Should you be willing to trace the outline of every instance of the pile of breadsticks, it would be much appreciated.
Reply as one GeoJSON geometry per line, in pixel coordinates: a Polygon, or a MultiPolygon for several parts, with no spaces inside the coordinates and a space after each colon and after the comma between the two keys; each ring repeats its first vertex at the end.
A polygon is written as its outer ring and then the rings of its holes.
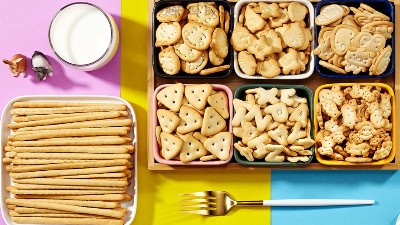
{"type": "Polygon", "coordinates": [[[2,162],[9,164],[6,168],[15,185],[5,188],[15,196],[5,200],[15,223],[58,224],[104,224],[121,225],[125,223],[124,219],[127,209],[121,207],[120,201],[129,201],[133,198],[125,191],[130,184],[132,164],[129,160],[134,149],[131,138],[127,136],[133,121],[127,118],[128,112],[125,104],[87,103],[46,102],[15,102],[11,111],[14,122],[7,125],[13,132],[8,138],[5,156],[2,162]]]}

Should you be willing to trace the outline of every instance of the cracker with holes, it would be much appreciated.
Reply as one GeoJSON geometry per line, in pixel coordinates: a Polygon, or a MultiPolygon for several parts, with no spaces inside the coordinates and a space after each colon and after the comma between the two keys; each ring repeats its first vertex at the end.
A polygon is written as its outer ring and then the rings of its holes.
{"type": "Polygon", "coordinates": [[[156,31],[156,40],[155,45],[156,47],[165,46],[171,45],[175,43],[180,39],[182,30],[180,24],[177,22],[170,22],[166,23],[161,23],[158,27],[156,31]]]}
{"type": "Polygon", "coordinates": [[[330,108],[334,104],[341,113],[338,117],[334,114],[328,115],[327,112],[323,112],[325,118],[321,122],[322,126],[317,127],[318,150],[320,157],[332,160],[337,160],[344,161],[348,163],[360,163],[360,164],[382,160],[388,160],[389,157],[394,157],[390,145],[383,146],[385,142],[392,141],[392,120],[390,111],[385,116],[383,108],[391,110],[392,106],[390,99],[392,98],[385,87],[371,85],[357,84],[347,87],[342,87],[335,85],[331,89],[325,88],[320,90],[317,97],[323,108],[324,103],[329,102],[330,108]]]}
{"type": "Polygon", "coordinates": [[[235,114],[232,121],[233,129],[233,134],[240,140],[233,145],[245,159],[249,161],[257,161],[294,163],[305,164],[309,162],[314,154],[311,148],[315,143],[311,135],[312,124],[309,111],[307,98],[304,97],[294,89],[283,89],[272,88],[268,89],[260,87],[245,90],[246,95],[244,100],[234,99],[235,114]],[[252,157],[249,156],[251,151],[252,157]]]}
{"type": "Polygon", "coordinates": [[[183,142],[180,138],[175,136],[171,134],[166,132],[162,132],[160,136],[161,141],[162,145],[161,154],[166,160],[169,160],[173,158],[178,155],[181,150],[183,146],[183,142]]]}
{"type": "MultiPolygon", "coordinates": [[[[180,161],[186,163],[193,161],[201,162],[218,161],[224,161],[228,159],[230,155],[232,134],[228,129],[228,124],[230,117],[230,108],[228,101],[227,93],[222,90],[215,89],[209,84],[188,85],[184,86],[180,83],[166,86],[156,95],[158,100],[157,105],[159,107],[156,112],[158,125],[154,131],[154,136],[157,141],[161,156],[169,161],[180,161]],[[190,146],[191,144],[186,143],[183,147],[179,148],[175,145],[180,143],[177,139],[187,142],[194,143],[196,147],[200,146],[199,142],[204,149],[207,139],[208,141],[207,149],[204,154],[200,147],[199,148],[200,153],[196,153],[190,146]],[[175,138],[168,138],[168,142],[173,142],[172,145],[163,145],[167,140],[162,141],[161,133],[165,133],[163,136],[175,138]],[[213,148],[211,141],[218,142],[219,151],[213,148]],[[171,97],[177,99],[172,101],[171,97]],[[177,101],[178,98],[183,100],[177,101]]],[[[239,124],[244,123],[244,119],[240,119],[239,124]]]]}
{"type": "Polygon", "coordinates": [[[180,160],[184,163],[186,163],[194,160],[206,155],[208,151],[204,148],[203,144],[192,136],[190,135],[185,135],[183,141],[183,145],[182,149],[180,153],[180,160]]]}

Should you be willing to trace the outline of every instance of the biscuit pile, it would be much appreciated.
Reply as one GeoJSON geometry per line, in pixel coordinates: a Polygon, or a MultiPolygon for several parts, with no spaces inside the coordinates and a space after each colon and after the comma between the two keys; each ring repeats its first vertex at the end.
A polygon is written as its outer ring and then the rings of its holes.
{"type": "Polygon", "coordinates": [[[393,125],[390,121],[391,111],[392,113],[391,95],[386,92],[377,86],[354,84],[352,87],[347,87],[343,91],[339,85],[334,86],[330,89],[322,89],[319,94],[319,101],[316,105],[316,113],[319,126],[319,131],[315,139],[319,147],[318,151],[321,155],[338,160],[343,160],[354,163],[359,162],[368,162],[380,160],[389,156],[393,146],[390,133],[393,125]]]}
{"type": "Polygon", "coordinates": [[[133,121],[126,118],[128,114],[125,104],[46,102],[15,102],[11,111],[14,123],[10,123],[7,127],[13,130],[13,134],[8,137],[5,156],[2,161],[7,164],[6,169],[15,184],[6,188],[15,196],[5,200],[11,210],[9,214],[15,223],[59,224],[125,224],[124,217],[128,210],[121,207],[120,201],[129,201],[133,198],[126,191],[130,183],[132,165],[129,160],[134,149],[131,143],[132,139],[127,137],[133,121]]]}
{"type": "Polygon", "coordinates": [[[285,3],[271,3],[259,2],[257,3],[250,3],[243,7],[240,14],[238,22],[234,30],[230,41],[235,51],[238,51],[238,63],[240,68],[244,74],[252,76],[257,73],[267,78],[272,78],[282,74],[299,74],[306,69],[306,66],[309,61],[310,49],[310,42],[314,39],[310,29],[306,27],[305,18],[308,13],[308,8],[302,4],[297,2],[285,3]]]}
{"type": "Polygon", "coordinates": [[[224,91],[213,91],[211,84],[191,85],[184,86],[180,83],[163,88],[157,95],[158,105],[157,116],[159,126],[156,127],[156,137],[158,144],[161,149],[160,155],[167,160],[179,160],[184,163],[199,159],[202,161],[217,160],[227,160],[230,153],[232,136],[228,129],[226,121],[229,117],[229,112],[228,99],[224,91]]]}
{"type": "Polygon", "coordinates": [[[345,74],[350,72],[356,74],[369,71],[369,75],[379,75],[385,72],[389,64],[392,51],[391,45],[386,45],[387,40],[392,38],[393,26],[394,26],[389,17],[365,4],[361,3],[359,8],[349,7],[342,5],[333,4],[322,7],[320,13],[315,20],[316,24],[322,26],[318,38],[319,46],[312,52],[321,59],[318,64],[334,72],[345,74]],[[350,15],[351,11],[355,15],[350,15]]]}
{"type": "Polygon", "coordinates": [[[259,159],[265,158],[265,162],[282,162],[286,160],[290,162],[308,162],[314,153],[309,149],[315,143],[310,134],[312,125],[309,116],[309,110],[306,98],[296,96],[296,89],[281,89],[273,88],[267,90],[263,88],[247,89],[246,102],[239,99],[234,99],[235,114],[232,122],[234,135],[242,140],[233,145],[247,160],[254,161],[254,158],[259,159]]]}
{"type": "Polygon", "coordinates": [[[188,4],[186,9],[179,5],[170,6],[162,9],[157,13],[157,20],[161,22],[156,31],[156,38],[155,47],[162,47],[159,56],[159,62],[160,66],[165,73],[169,75],[175,75],[182,69],[185,73],[194,74],[206,75],[230,69],[230,65],[222,65],[228,54],[229,49],[227,35],[229,30],[230,16],[228,11],[225,11],[222,5],[218,7],[212,2],[200,2],[188,4]],[[209,60],[212,65],[205,69],[209,60]]]}

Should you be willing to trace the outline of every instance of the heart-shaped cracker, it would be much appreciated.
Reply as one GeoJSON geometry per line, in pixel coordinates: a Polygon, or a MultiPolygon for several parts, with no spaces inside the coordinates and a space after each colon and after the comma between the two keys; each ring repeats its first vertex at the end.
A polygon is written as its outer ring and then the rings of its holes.
{"type": "Polygon", "coordinates": [[[207,139],[204,143],[204,145],[205,149],[212,153],[212,154],[216,156],[221,160],[226,160],[228,159],[231,147],[232,136],[230,132],[221,132],[212,137],[207,139]]]}
{"type": "Polygon", "coordinates": [[[158,101],[159,101],[164,105],[174,112],[178,112],[181,106],[184,92],[184,88],[183,84],[180,83],[176,84],[170,85],[164,88],[158,93],[156,97],[158,101]]]}
{"type": "Polygon", "coordinates": [[[162,132],[160,136],[162,145],[161,154],[166,160],[169,160],[173,158],[178,155],[181,150],[183,146],[183,141],[179,138],[171,134],[164,132],[162,132]]]}
{"type": "Polygon", "coordinates": [[[210,95],[212,90],[212,86],[209,84],[200,84],[198,85],[187,85],[185,89],[185,95],[190,104],[200,110],[204,109],[207,102],[207,99],[210,95]]]}
{"type": "Polygon", "coordinates": [[[186,163],[199,158],[207,154],[207,151],[202,144],[202,143],[192,136],[190,135],[185,135],[183,139],[184,143],[180,154],[180,160],[184,163],[186,163]]]}
{"type": "Polygon", "coordinates": [[[213,27],[209,27],[202,24],[190,22],[185,25],[182,30],[182,37],[184,41],[188,46],[197,50],[205,50],[209,47],[212,40],[212,34],[214,30],[214,28],[213,27]]]}
{"type": "Polygon", "coordinates": [[[215,94],[208,97],[207,100],[207,101],[210,105],[212,107],[225,119],[228,119],[229,117],[228,103],[228,99],[226,93],[223,91],[219,91],[219,92],[215,94]]]}
{"type": "Polygon", "coordinates": [[[158,27],[156,31],[156,40],[155,45],[156,47],[165,46],[171,45],[175,43],[180,39],[181,35],[181,27],[179,23],[177,22],[169,22],[167,23],[161,23],[158,27]]]}
{"type": "Polygon", "coordinates": [[[177,127],[177,132],[184,134],[201,128],[203,122],[203,118],[202,117],[197,111],[190,107],[186,105],[182,106],[179,113],[179,117],[181,118],[180,126],[177,127]]]}
{"type": "Polygon", "coordinates": [[[168,110],[162,109],[158,109],[157,112],[157,117],[160,125],[163,131],[168,133],[172,133],[180,123],[180,119],[177,115],[172,112],[168,110]]]}
{"type": "Polygon", "coordinates": [[[215,134],[223,130],[226,125],[226,121],[219,115],[217,111],[216,111],[211,107],[207,107],[205,111],[202,128],[201,129],[201,134],[205,136],[210,136],[215,134]]]}

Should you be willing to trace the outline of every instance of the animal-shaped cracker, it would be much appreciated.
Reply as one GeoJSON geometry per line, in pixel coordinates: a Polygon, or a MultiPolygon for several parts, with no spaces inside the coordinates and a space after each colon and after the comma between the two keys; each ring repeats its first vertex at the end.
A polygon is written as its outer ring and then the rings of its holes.
{"type": "Polygon", "coordinates": [[[392,141],[385,141],[384,143],[383,141],[381,148],[380,148],[374,153],[373,160],[379,160],[388,157],[391,151],[392,151],[393,145],[392,141]]]}
{"type": "Polygon", "coordinates": [[[358,116],[357,115],[357,109],[358,109],[356,100],[352,99],[354,100],[350,100],[349,103],[343,105],[341,109],[343,120],[343,125],[348,127],[351,129],[353,129],[357,122],[360,120],[358,116]]]}
{"type": "Polygon", "coordinates": [[[257,59],[261,61],[264,61],[265,57],[270,54],[274,53],[274,48],[273,46],[269,46],[267,42],[267,38],[265,36],[261,36],[261,38],[257,39],[258,38],[254,36],[250,36],[249,41],[250,44],[249,45],[247,49],[249,53],[254,54],[257,59]]]}
{"type": "Polygon", "coordinates": [[[180,160],[184,163],[186,163],[199,158],[207,154],[207,151],[202,144],[202,143],[195,138],[191,135],[187,134],[189,135],[185,135],[183,141],[184,141],[182,149],[180,153],[180,160]]]}
{"type": "Polygon", "coordinates": [[[283,24],[288,22],[290,18],[289,17],[287,8],[281,9],[283,8],[279,8],[278,11],[280,14],[280,16],[276,17],[270,17],[268,23],[271,28],[276,28],[282,26],[283,24]]]}
{"type": "Polygon", "coordinates": [[[198,2],[200,3],[194,3],[187,6],[188,10],[190,11],[188,17],[189,22],[195,22],[200,23],[204,25],[212,27],[216,27],[219,23],[219,13],[217,9],[213,5],[202,2],[198,2]]]}
{"type": "Polygon", "coordinates": [[[354,73],[352,74],[357,74],[361,72],[366,72],[371,65],[372,61],[376,54],[373,52],[369,52],[367,48],[358,48],[353,46],[349,46],[347,52],[345,56],[345,62],[344,60],[343,64],[345,67],[345,71],[348,72],[352,71],[354,73]]]}
{"type": "Polygon", "coordinates": [[[330,99],[325,99],[320,103],[321,105],[322,112],[327,115],[333,118],[333,119],[337,119],[342,113],[338,109],[335,102],[330,99]]]}
{"type": "Polygon", "coordinates": [[[246,6],[245,17],[245,22],[244,24],[248,29],[251,33],[253,33],[257,31],[262,29],[266,23],[266,22],[260,15],[255,12],[254,11],[250,5],[248,5],[246,6]]]}
{"type": "Polygon", "coordinates": [[[378,52],[384,48],[386,44],[386,38],[381,34],[372,34],[368,31],[360,31],[362,32],[358,33],[354,40],[354,43],[355,47],[363,47],[367,48],[368,51],[377,53],[378,52]]]}
{"type": "Polygon", "coordinates": [[[366,121],[364,122],[358,123],[355,127],[355,128],[358,132],[360,138],[365,141],[370,140],[373,136],[377,135],[377,132],[372,123],[368,121],[366,121]]]}
{"type": "Polygon", "coordinates": [[[370,75],[379,75],[385,72],[389,64],[392,52],[392,50],[391,46],[387,46],[379,52],[378,51],[378,56],[373,59],[372,64],[370,68],[370,75]]]}
{"type": "Polygon", "coordinates": [[[346,148],[344,150],[353,157],[358,156],[368,157],[369,153],[370,145],[366,143],[358,144],[351,143],[347,143],[346,146],[346,148]]]}
{"type": "Polygon", "coordinates": [[[243,25],[242,23],[237,23],[232,35],[230,42],[232,46],[235,51],[242,51],[246,49],[250,44],[249,40],[252,35],[243,25]]]}
{"type": "Polygon", "coordinates": [[[315,18],[315,22],[316,24],[321,26],[323,25],[327,25],[339,19],[344,16],[345,11],[343,7],[339,5],[335,4],[331,4],[321,9],[320,14],[315,18]]]}
{"type": "Polygon", "coordinates": [[[183,141],[179,138],[169,133],[165,132],[161,132],[160,137],[162,145],[161,154],[166,160],[169,160],[173,158],[178,155],[181,150],[183,146],[183,141]]]}
{"type": "Polygon", "coordinates": [[[308,12],[308,8],[302,4],[298,2],[291,2],[288,6],[288,13],[289,17],[292,22],[298,22],[303,21],[305,17],[308,12]]]}
{"type": "Polygon", "coordinates": [[[227,160],[229,156],[231,145],[232,136],[230,132],[221,132],[212,137],[207,139],[204,143],[204,145],[205,149],[212,153],[212,154],[216,156],[221,160],[227,160]]]}
{"type": "Polygon", "coordinates": [[[328,39],[321,39],[318,46],[313,52],[314,55],[316,55],[323,60],[327,60],[326,61],[330,59],[334,56],[334,53],[331,48],[330,37],[326,38],[328,39]]]}
{"type": "Polygon", "coordinates": [[[164,88],[158,93],[156,97],[158,101],[159,101],[164,105],[174,112],[178,112],[181,106],[183,97],[184,90],[184,86],[180,83],[176,84],[170,85],[164,88]]]}
{"type": "Polygon", "coordinates": [[[285,74],[289,74],[291,71],[300,69],[300,65],[298,62],[298,53],[295,49],[289,48],[287,49],[288,53],[284,53],[284,52],[279,53],[279,59],[278,61],[280,65],[282,68],[282,72],[285,74]]]}
{"type": "Polygon", "coordinates": [[[226,121],[219,115],[217,111],[216,111],[211,107],[207,107],[205,111],[203,122],[203,124],[201,128],[201,134],[205,136],[210,136],[215,134],[223,130],[226,125],[226,121]]]}
{"type": "Polygon", "coordinates": [[[381,97],[381,101],[379,106],[380,108],[383,112],[383,117],[387,119],[391,114],[392,110],[391,99],[391,95],[389,94],[384,93],[380,95],[381,97]]]}
{"type": "Polygon", "coordinates": [[[384,119],[383,114],[383,110],[379,109],[381,110],[375,110],[370,116],[370,121],[371,121],[373,125],[376,129],[383,128],[386,122],[384,119]]]}
{"type": "Polygon", "coordinates": [[[358,29],[352,26],[348,25],[343,25],[343,24],[335,27],[331,35],[331,47],[333,52],[338,55],[345,55],[347,51],[349,46],[353,43],[354,43],[354,39],[360,31],[358,29]]]}
{"type": "Polygon", "coordinates": [[[319,101],[321,102],[326,99],[330,99],[334,101],[337,104],[335,105],[341,106],[343,102],[345,99],[344,95],[341,91],[341,89],[339,85],[336,85],[332,87],[331,90],[327,89],[322,89],[319,93],[319,101]]]}
{"type": "Polygon", "coordinates": [[[259,2],[259,6],[254,8],[253,10],[257,13],[261,13],[261,17],[264,19],[267,19],[271,17],[277,17],[281,16],[280,12],[278,11],[279,7],[280,6],[276,3],[266,4],[268,3],[263,2],[259,2]]]}
{"type": "Polygon", "coordinates": [[[305,41],[305,29],[302,27],[301,26],[299,22],[295,22],[295,23],[290,24],[290,26],[285,32],[283,36],[283,39],[284,41],[289,47],[294,48],[299,48],[303,46],[305,41]]]}

